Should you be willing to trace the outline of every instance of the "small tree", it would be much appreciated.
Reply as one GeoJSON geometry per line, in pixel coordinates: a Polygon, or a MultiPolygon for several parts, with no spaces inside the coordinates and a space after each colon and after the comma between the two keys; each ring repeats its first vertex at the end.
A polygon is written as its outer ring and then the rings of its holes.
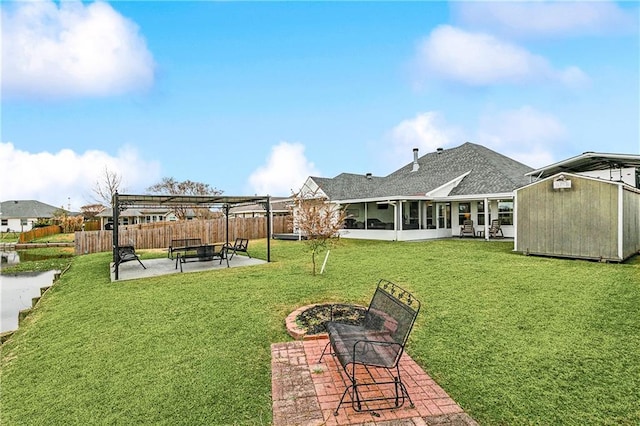
{"type": "MultiPolygon", "coordinates": [[[[198,196],[205,195],[220,195],[224,192],[204,183],[187,180],[180,182],[171,177],[164,177],[162,181],[147,188],[148,192],[161,195],[194,195],[198,196]]],[[[203,218],[207,218],[211,216],[211,211],[206,208],[194,208],[188,205],[176,206],[172,210],[178,219],[183,220],[186,218],[188,209],[191,208],[195,213],[197,217],[203,218]]]]}
{"type": "Polygon", "coordinates": [[[102,212],[105,208],[102,204],[89,204],[87,205],[81,206],[81,210],[82,214],[86,220],[90,220],[95,218],[98,214],[102,212]]]}
{"type": "Polygon", "coordinates": [[[304,188],[298,194],[294,196],[295,203],[294,212],[294,224],[298,229],[306,238],[304,241],[306,246],[310,249],[312,257],[312,274],[316,276],[316,255],[326,249],[327,250],[335,245],[339,239],[339,231],[343,228],[345,217],[345,210],[327,202],[327,198],[319,195],[317,191],[305,191],[304,188]]]}

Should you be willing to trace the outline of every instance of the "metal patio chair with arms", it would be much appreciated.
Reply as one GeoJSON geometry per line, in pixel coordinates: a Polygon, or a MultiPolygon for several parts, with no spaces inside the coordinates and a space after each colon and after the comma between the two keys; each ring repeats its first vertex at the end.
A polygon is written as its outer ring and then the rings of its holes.
{"type": "Polygon", "coordinates": [[[232,259],[234,255],[238,252],[242,252],[246,253],[249,258],[252,258],[248,252],[248,247],[249,239],[240,238],[236,238],[236,239],[233,245],[229,244],[230,245],[226,245],[226,252],[229,259],[232,259]]]}
{"type": "Polygon", "coordinates": [[[375,411],[402,407],[407,398],[413,408],[413,403],[400,376],[399,363],[412,328],[420,309],[420,302],[409,293],[393,283],[385,280],[380,280],[366,312],[364,321],[359,325],[354,325],[330,321],[325,324],[330,340],[323,351],[319,363],[328,351],[335,357],[351,382],[344,391],[334,414],[338,416],[338,410],[349,392],[354,411],[370,411],[374,415],[380,415],[375,411]],[[370,371],[379,368],[387,371],[387,377],[370,371]],[[369,392],[372,387],[377,387],[381,393],[371,397],[369,392]],[[383,391],[393,388],[393,395],[385,395],[383,391]],[[369,375],[366,379],[362,379],[363,368],[369,375]],[[391,401],[391,404],[383,405],[382,401],[391,401]]]}

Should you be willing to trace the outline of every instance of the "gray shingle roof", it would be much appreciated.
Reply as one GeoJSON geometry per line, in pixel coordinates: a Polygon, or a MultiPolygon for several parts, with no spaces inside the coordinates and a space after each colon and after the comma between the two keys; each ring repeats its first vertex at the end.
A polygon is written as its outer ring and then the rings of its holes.
{"type": "Polygon", "coordinates": [[[0,211],[3,219],[16,218],[52,218],[57,210],[63,210],[60,208],[34,200],[8,200],[0,203],[0,211]]]}
{"type": "Polygon", "coordinates": [[[467,142],[457,147],[427,154],[418,159],[419,169],[414,172],[412,162],[385,177],[368,177],[361,175],[343,173],[333,178],[311,177],[332,200],[423,195],[469,172],[467,176],[450,192],[450,196],[503,193],[507,193],[529,183],[524,173],[530,172],[532,168],[480,145],[467,142]]]}

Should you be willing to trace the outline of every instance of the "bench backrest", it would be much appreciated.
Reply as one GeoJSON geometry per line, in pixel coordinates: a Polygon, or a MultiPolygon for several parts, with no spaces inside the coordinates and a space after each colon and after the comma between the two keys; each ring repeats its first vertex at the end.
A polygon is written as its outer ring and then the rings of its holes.
{"type": "Polygon", "coordinates": [[[380,280],[371,301],[365,317],[364,324],[365,329],[372,331],[379,331],[389,335],[397,345],[398,356],[400,356],[403,349],[406,343],[421,306],[420,302],[416,299],[408,292],[391,282],[386,280],[380,280]]]}
{"type": "Polygon", "coordinates": [[[233,248],[237,251],[246,251],[248,248],[249,239],[240,238],[236,238],[233,248]]]}
{"type": "Polygon", "coordinates": [[[182,247],[193,246],[202,245],[201,239],[199,238],[185,238],[183,239],[173,239],[172,242],[171,247],[182,247]]]}

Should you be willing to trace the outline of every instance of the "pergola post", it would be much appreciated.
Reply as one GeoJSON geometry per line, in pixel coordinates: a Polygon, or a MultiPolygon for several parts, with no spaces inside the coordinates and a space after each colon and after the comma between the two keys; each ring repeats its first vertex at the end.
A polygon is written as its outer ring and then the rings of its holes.
{"type": "Polygon", "coordinates": [[[114,220],[112,233],[113,237],[113,248],[112,246],[113,254],[113,258],[115,274],[115,280],[117,281],[119,278],[119,265],[117,260],[118,244],[119,238],[118,234],[119,226],[119,195],[116,190],[112,198],[113,220],[114,220]]]}

